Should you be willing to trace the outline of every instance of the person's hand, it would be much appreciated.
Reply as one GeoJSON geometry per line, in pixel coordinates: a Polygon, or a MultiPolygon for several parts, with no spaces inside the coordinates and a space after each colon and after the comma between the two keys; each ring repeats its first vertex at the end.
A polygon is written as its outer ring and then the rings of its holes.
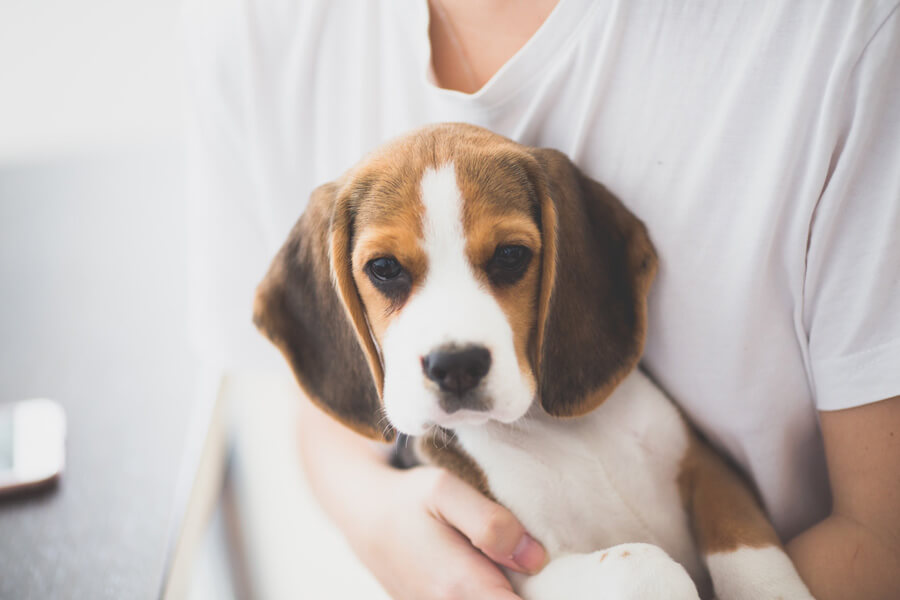
{"type": "Polygon", "coordinates": [[[309,482],[321,506],[342,531],[359,557],[395,600],[436,600],[441,599],[518,600],[497,563],[517,571],[533,573],[542,568],[546,559],[544,549],[526,533],[523,527],[511,513],[448,472],[434,467],[420,467],[405,471],[392,469],[370,443],[323,414],[308,402],[299,402],[298,439],[301,459],[309,482]]]}
{"type": "Polygon", "coordinates": [[[446,471],[432,467],[420,467],[407,471],[383,470],[383,486],[363,492],[369,502],[345,532],[358,555],[395,600],[469,599],[488,600],[514,600],[518,599],[497,564],[525,573],[534,573],[542,568],[546,559],[545,552],[508,510],[486,498],[479,492],[446,471]]]}

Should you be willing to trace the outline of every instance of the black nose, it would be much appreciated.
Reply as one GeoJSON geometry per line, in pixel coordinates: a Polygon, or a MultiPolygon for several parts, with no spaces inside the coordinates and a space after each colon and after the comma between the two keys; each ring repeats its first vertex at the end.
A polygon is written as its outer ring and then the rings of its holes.
{"type": "Polygon", "coordinates": [[[491,356],[489,351],[481,346],[470,346],[462,349],[440,350],[435,351],[422,358],[422,365],[426,376],[437,383],[441,390],[461,395],[475,387],[488,372],[491,364],[491,356]]]}

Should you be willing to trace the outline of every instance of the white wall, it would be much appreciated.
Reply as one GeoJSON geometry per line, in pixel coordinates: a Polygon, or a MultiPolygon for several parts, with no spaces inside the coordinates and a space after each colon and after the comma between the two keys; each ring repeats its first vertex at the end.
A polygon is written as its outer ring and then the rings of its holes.
{"type": "Polygon", "coordinates": [[[177,139],[180,128],[180,105],[177,27],[179,0],[0,0],[0,164],[28,162],[60,156],[112,150],[127,146],[167,143],[177,139]]]}

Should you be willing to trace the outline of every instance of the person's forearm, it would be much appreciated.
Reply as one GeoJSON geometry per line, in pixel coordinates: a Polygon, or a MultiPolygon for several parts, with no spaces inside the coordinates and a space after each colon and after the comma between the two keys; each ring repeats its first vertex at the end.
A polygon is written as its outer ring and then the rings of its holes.
{"type": "Polygon", "coordinates": [[[330,517],[345,531],[354,525],[351,521],[360,516],[357,502],[348,502],[348,499],[357,499],[382,481],[390,468],[386,461],[386,453],[380,453],[374,443],[351,431],[323,413],[306,399],[302,398],[299,412],[298,441],[302,463],[312,490],[319,503],[330,517]]]}
{"type": "Polygon", "coordinates": [[[787,546],[787,550],[801,576],[817,600],[842,600],[851,598],[855,600],[895,600],[900,597],[900,540],[883,539],[884,532],[873,532],[852,519],[838,515],[832,515],[793,539],[787,546]]]}

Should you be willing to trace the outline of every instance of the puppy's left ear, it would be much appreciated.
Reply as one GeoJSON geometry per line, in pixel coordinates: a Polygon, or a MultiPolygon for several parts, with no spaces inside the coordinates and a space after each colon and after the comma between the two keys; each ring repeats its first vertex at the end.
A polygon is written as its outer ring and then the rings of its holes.
{"type": "Polygon", "coordinates": [[[646,298],[658,262],[644,224],[602,185],[582,174],[565,155],[554,150],[538,149],[531,152],[541,167],[534,178],[539,197],[543,240],[541,285],[534,362],[537,366],[542,405],[549,414],[559,416],[577,416],[588,412],[600,404],[636,365],[642,353],[646,331],[646,298]]]}
{"type": "Polygon", "coordinates": [[[254,323],[280,349],[308,397],[323,410],[359,433],[376,440],[391,441],[396,434],[392,427],[383,425],[380,395],[383,385],[383,373],[377,349],[370,335],[363,306],[351,274],[350,253],[353,219],[352,198],[338,182],[319,186],[312,194],[307,209],[293,229],[258,288],[254,304],[254,323]]]}

